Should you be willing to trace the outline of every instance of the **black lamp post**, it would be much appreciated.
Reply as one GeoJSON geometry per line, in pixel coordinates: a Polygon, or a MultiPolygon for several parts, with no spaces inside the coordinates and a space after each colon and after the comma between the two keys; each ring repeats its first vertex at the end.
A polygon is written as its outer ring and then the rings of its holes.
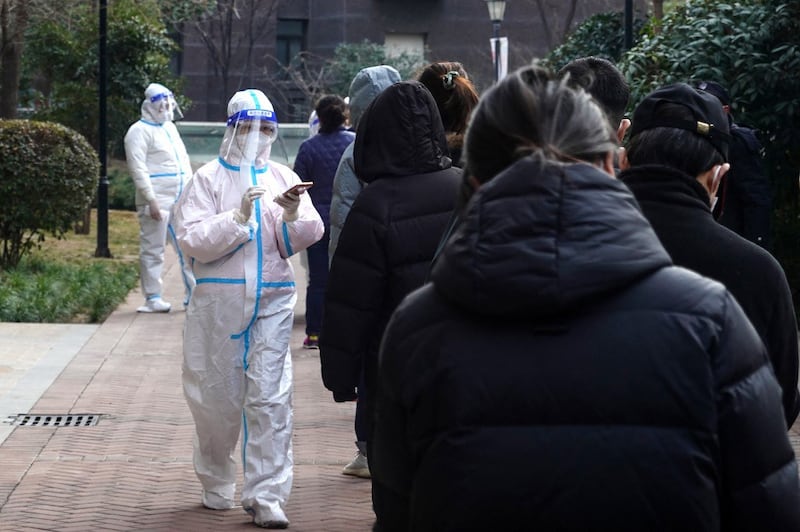
{"type": "Polygon", "coordinates": [[[97,245],[94,257],[103,258],[112,258],[108,245],[108,188],[109,184],[107,176],[107,117],[106,113],[107,79],[107,0],[99,0],[99,77],[98,84],[99,110],[98,153],[101,165],[98,187],[97,208],[97,245]]]}
{"type": "Polygon", "coordinates": [[[500,78],[500,45],[499,34],[500,24],[503,22],[506,5],[506,1],[502,0],[486,0],[488,10],[490,19],[493,25],[494,49],[494,70],[495,82],[498,82],[500,78]]]}
{"type": "Polygon", "coordinates": [[[630,50],[633,46],[633,0],[626,0],[624,12],[624,44],[625,50],[630,50]]]}

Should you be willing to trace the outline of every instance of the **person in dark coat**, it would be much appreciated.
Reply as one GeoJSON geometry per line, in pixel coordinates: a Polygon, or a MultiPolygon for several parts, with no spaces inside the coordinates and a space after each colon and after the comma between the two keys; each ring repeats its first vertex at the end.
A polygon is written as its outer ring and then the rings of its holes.
{"type": "Polygon", "coordinates": [[[343,99],[336,95],[327,95],[320,98],[315,107],[316,114],[319,120],[319,131],[300,145],[293,168],[302,181],[315,183],[308,192],[325,225],[325,233],[321,239],[307,249],[309,277],[306,298],[306,337],[303,343],[304,348],[317,349],[322,326],[324,299],[327,284],[328,270],[328,249],[330,233],[330,212],[334,177],[342,155],[347,147],[356,136],[344,126],[347,118],[346,105],[343,99]]]}
{"type": "Polygon", "coordinates": [[[715,221],[711,213],[711,205],[728,165],[725,161],[728,154],[728,121],[716,97],[685,84],[675,84],[664,87],[648,95],[635,110],[628,148],[623,157],[621,178],[633,192],[646,216],[675,263],[721,282],[732,292],[766,345],[774,371],[781,386],[786,425],[791,428],[800,410],[800,397],[798,393],[798,349],[797,326],[791,292],[783,269],[770,253],[715,221]],[[708,137],[698,133],[698,123],[711,125],[708,137]]]}
{"type": "Polygon", "coordinates": [[[761,341],[732,295],[721,284],[673,264],[625,185],[612,177],[616,137],[598,105],[582,89],[574,89],[536,65],[513,72],[483,95],[467,131],[465,176],[476,189],[462,222],[434,267],[431,282],[406,297],[393,314],[382,341],[371,460],[376,531],[560,530],[565,531],[796,530],[800,527],[800,477],[784,425],[779,390],[761,341]]]}
{"type": "Polygon", "coordinates": [[[736,123],[731,110],[731,96],[721,84],[711,81],[702,81],[697,84],[697,88],[717,97],[724,109],[729,123],[731,138],[729,153],[730,170],[721,181],[718,200],[714,210],[714,215],[717,221],[752,242],[771,251],[771,237],[772,193],[771,186],[763,168],[762,157],[763,148],[754,129],[736,123]]]}
{"type": "Polygon", "coordinates": [[[568,79],[570,83],[583,88],[597,101],[605,112],[612,127],[616,129],[616,135],[621,144],[631,123],[625,116],[630,96],[629,86],[623,74],[615,64],[604,58],[592,56],[588,56],[575,59],[569,62],[558,71],[559,77],[568,79]]]}
{"type": "MultiPolygon", "coordinates": [[[[443,125],[435,102],[429,91],[418,81],[396,83],[388,87],[373,100],[359,121],[354,149],[354,165],[357,178],[368,184],[357,197],[346,219],[331,266],[325,302],[325,316],[320,343],[321,370],[324,384],[336,401],[358,400],[365,403],[366,435],[370,434],[371,406],[370,396],[375,384],[378,348],[389,316],[405,295],[422,285],[437,244],[455,204],[457,190],[461,181],[461,170],[451,166],[443,125]]],[[[367,456],[370,444],[367,436],[367,456]]]]}

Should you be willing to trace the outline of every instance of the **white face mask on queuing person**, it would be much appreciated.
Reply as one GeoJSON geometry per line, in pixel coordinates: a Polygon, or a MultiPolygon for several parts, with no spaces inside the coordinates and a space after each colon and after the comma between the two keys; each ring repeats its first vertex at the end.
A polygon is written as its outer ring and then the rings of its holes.
{"type": "Polygon", "coordinates": [[[260,90],[250,89],[237,92],[228,103],[228,121],[218,158],[198,169],[175,209],[175,233],[182,250],[190,257],[197,285],[187,310],[184,338],[183,387],[196,427],[194,467],[202,486],[201,504],[211,509],[227,509],[235,506],[236,462],[233,453],[241,433],[244,479],[240,503],[257,525],[275,528],[288,527],[285,509],[293,479],[291,390],[292,386],[290,342],[296,296],[294,272],[287,258],[321,239],[325,226],[307,194],[283,194],[301,180],[290,168],[269,160],[270,148],[278,133],[278,123],[271,103],[260,90]]]}
{"type": "MultiPolygon", "coordinates": [[[[182,115],[172,92],[163,85],[152,82],[145,90],[141,108],[141,118],[128,129],[124,141],[127,164],[136,189],[135,201],[140,229],[140,275],[145,304],[138,308],[138,312],[168,312],[172,306],[161,298],[162,286],[161,274],[163,268],[165,245],[169,231],[170,211],[192,174],[192,170],[188,154],[179,133],[172,120],[182,115]]],[[[188,303],[193,283],[184,269],[185,300],[184,305],[188,303]]]]}

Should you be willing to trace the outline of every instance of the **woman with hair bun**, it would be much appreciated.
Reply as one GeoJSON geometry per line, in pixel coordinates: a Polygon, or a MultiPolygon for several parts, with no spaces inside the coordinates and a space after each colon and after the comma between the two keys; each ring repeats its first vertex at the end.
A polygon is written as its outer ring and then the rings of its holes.
{"type": "Polygon", "coordinates": [[[446,134],[448,148],[453,166],[461,167],[461,155],[464,137],[471,114],[478,102],[479,96],[462,64],[458,62],[435,62],[426,66],[420,73],[417,78],[432,94],[437,104],[446,134]]]}

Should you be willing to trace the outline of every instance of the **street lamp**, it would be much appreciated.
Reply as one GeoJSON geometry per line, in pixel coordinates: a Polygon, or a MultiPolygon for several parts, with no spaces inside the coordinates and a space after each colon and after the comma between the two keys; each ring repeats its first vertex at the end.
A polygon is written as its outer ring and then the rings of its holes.
{"type": "Polygon", "coordinates": [[[494,60],[495,82],[499,81],[500,77],[500,45],[499,34],[500,24],[503,22],[506,5],[506,1],[502,0],[486,0],[488,10],[490,19],[493,25],[494,49],[494,60]]]}

